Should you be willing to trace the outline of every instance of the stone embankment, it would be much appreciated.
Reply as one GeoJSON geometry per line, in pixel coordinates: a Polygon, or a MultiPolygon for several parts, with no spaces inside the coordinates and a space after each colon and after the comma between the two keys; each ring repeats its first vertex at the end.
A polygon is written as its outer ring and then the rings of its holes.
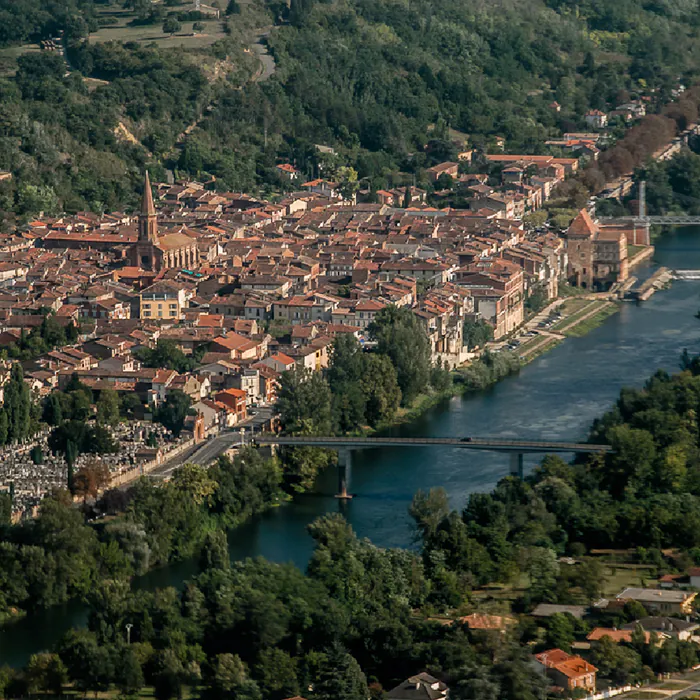
{"type": "Polygon", "coordinates": [[[673,277],[672,271],[666,267],[661,267],[649,278],[638,287],[628,290],[625,298],[640,301],[646,301],[658,291],[664,288],[669,284],[673,277]]]}

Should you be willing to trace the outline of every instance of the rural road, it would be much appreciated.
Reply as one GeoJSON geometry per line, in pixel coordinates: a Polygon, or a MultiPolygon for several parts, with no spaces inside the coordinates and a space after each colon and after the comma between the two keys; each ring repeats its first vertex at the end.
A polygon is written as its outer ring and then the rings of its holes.
{"type": "Polygon", "coordinates": [[[276,64],[274,58],[269,53],[264,40],[270,35],[271,29],[268,28],[258,34],[255,43],[251,44],[251,48],[256,54],[262,66],[252,79],[253,82],[262,82],[270,78],[274,73],[276,69],[276,64]]]}

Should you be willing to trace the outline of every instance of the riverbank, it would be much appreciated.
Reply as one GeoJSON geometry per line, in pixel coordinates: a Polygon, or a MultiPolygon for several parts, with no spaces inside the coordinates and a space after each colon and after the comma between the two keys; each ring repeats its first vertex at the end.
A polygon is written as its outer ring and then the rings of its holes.
{"type": "Polygon", "coordinates": [[[507,340],[489,343],[482,352],[468,362],[452,370],[452,386],[444,391],[419,395],[410,406],[400,408],[391,420],[381,424],[375,430],[368,430],[366,434],[383,433],[416,420],[424,413],[453,398],[484,390],[518,372],[523,367],[558,346],[568,338],[578,338],[584,336],[600,326],[620,309],[619,303],[592,295],[580,295],[557,299],[528,321],[507,340]],[[493,358],[503,357],[505,361],[498,364],[508,366],[504,371],[493,371],[493,358]]]}

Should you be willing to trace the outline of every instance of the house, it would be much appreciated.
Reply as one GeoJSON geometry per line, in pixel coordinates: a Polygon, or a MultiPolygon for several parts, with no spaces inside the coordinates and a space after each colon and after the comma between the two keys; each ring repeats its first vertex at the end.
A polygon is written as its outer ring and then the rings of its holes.
{"type": "Polygon", "coordinates": [[[301,174],[294,166],[288,163],[276,165],[276,169],[279,175],[284,179],[290,182],[294,182],[300,178],[301,174]]]}
{"type": "Polygon", "coordinates": [[[331,182],[321,178],[304,183],[301,185],[302,189],[313,194],[317,194],[330,199],[340,199],[341,195],[337,183],[331,182]]]}
{"type": "Polygon", "coordinates": [[[559,649],[552,649],[536,655],[536,660],[543,668],[547,676],[551,678],[555,685],[571,691],[578,689],[595,692],[597,668],[579,656],[572,656],[559,649]]]}
{"type": "Polygon", "coordinates": [[[693,613],[693,604],[698,592],[692,592],[676,590],[669,590],[628,587],[616,596],[617,601],[623,602],[634,600],[640,603],[649,611],[667,614],[680,614],[684,615],[693,613]]]}
{"type": "Polygon", "coordinates": [[[700,588],[700,568],[695,567],[688,570],[686,574],[667,574],[661,577],[658,582],[661,588],[692,588],[696,589],[700,588]]]}
{"type": "Polygon", "coordinates": [[[596,129],[602,129],[606,127],[608,123],[608,116],[603,112],[599,110],[591,110],[584,115],[584,119],[587,125],[596,129]]]}
{"type": "Polygon", "coordinates": [[[453,178],[457,178],[459,171],[459,164],[452,162],[445,162],[427,169],[426,173],[431,183],[435,184],[442,175],[447,175],[453,178]]]}
{"type": "Polygon", "coordinates": [[[622,626],[621,630],[634,630],[638,624],[645,632],[650,633],[652,632],[658,635],[665,635],[683,641],[690,641],[692,637],[700,627],[700,623],[680,618],[667,617],[663,616],[651,616],[642,618],[634,622],[622,626]]]}
{"type": "Polygon", "coordinates": [[[139,294],[139,315],[141,319],[160,320],[178,320],[182,317],[184,310],[188,305],[188,300],[186,292],[183,286],[171,280],[161,280],[143,290],[139,294]]]}
{"type": "MultiPolygon", "coordinates": [[[[630,629],[616,629],[596,627],[587,635],[586,639],[590,642],[597,642],[607,637],[615,644],[623,642],[628,643],[632,642],[635,626],[630,629]]],[[[649,643],[651,639],[651,633],[648,631],[644,631],[645,643],[649,643]]]]}
{"type": "Polygon", "coordinates": [[[224,404],[234,416],[233,422],[237,423],[243,420],[247,417],[247,393],[243,390],[235,388],[231,388],[226,390],[218,392],[214,396],[215,401],[224,404]]]}
{"type": "Polygon", "coordinates": [[[210,353],[217,353],[226,354],[231,360],[247,360],[258,359],[261,347],[259,343],[234,332],[226,335],[217,337],[212,340],[209,347],[210,353]]]}
{"type": "Polygon", "coordinates": [[[514,618],[475,612],[467,616],[459,618],[457,621],[465,625],[471,630],[493,630],[501,632],[505,632],[509,626],[517,624],[514,618]]]}
{"type": "Polygon", "coordinates": [[[266,358],[259,363],[268,367],[280,373],[291,369],[295,366],[295,361],[292,357],[280,352],[266,358]]]}
{"type": "Polygon", "coordinates": [[[449,693],[448,687],[442,682],[425,672],[423,672],[409,678],[389,691],[385,696],[390,700],[447,700],[449,693]]]}

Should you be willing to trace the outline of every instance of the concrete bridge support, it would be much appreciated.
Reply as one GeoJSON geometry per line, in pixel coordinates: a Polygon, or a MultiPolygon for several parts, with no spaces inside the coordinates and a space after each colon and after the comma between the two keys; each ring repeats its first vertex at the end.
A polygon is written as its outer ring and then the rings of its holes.
{"type": "Polygon", "coordinates": [[[510,475],[518,478],[522,480],[524,475],[523,472],[523,460],[524,456],[523,453],[515,452],[510,453],[510,475]]]}
{"type": "Polygon", "coordinates": [[[344,500],[352,499],[353,496],[348,491],[350,483],[352,463],[351,450],[346,448],[338,449],[338,492],[335,497],[344,500]]]}

